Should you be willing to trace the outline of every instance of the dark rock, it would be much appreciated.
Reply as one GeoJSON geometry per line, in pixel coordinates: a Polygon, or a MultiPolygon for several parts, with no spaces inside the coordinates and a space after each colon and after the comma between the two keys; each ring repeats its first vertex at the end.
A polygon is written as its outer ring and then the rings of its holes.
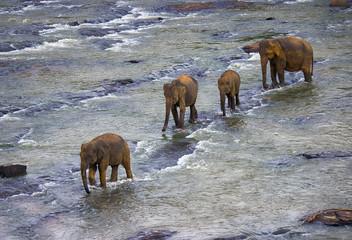
{"type": "Polygon", "coordinates": [[[302,224],[319,222],[325,225],[332,226],[337,226],[352,225],[352,209],[328,209],[326,210],[320,211],[312,215],[298,220],[299,221],[304,221],[302,224]]]}
{"type": "Polygon", "coordinates": [[[266,18],[266,20],[275,20],[275,18],[273,17],[270,17],[266,18]]]}
{"type": "Polygon", "coordinates": [[[0,43],[0,52],[7,52],[15,50],[15,49],[16,48],[12,47],[12,44],[8,42],[4,42],[0,43]]]}
{"type": "Polygon", "coordinates": [[[139,233],[135,236],[127,239],[125,240],[164,240],[169,238],[177,233],[178,232],[166,230],[151,230],[149,231],[143,231],[139,233]]]}
{"type": "Polygon", "coordinates": [[[24,174],[26,174],[26,169],[27,167],[23,165],[16,164],[14,165],[4,165],[0,166],[0,176],[3,177],[7,177],[7,178],[16,176],[24,174]]]}
{"type": "Polygon", "coordinates": [[[71,26],[78,26],[81,24],[77,21],[73,21],[75,22],[69,22],[68,25],[71,26]]]}
{"type": "Polygon", "coordinates": [[[308,159],[321,158],[329,158],[346,157],[352,157],[352,151],[323,151],[325,152],[307,153],[303,153],[298,155],[301,156],[302,156],[308,159]]]}
{"type": "Polygon", "coordinates": [[[219,8],[234,7],[238,7],[247,6],[252,4],[254,3],[234,0],[230,0],[228,1],[207,2],[188,3],[170,4],[167,8],[175,11],[182,12],[188,12],[204,10],[209,9],[219,8]]]}
{"type": "Polygon", "coordinates": [[[170,8],[174,10],[182,12],[197,11],[205,9],[213,8],[214,7],[214,3],[181,3],[179,4],[174,4],[167,6],[170,8]]]}
{"type": "Polygon", "coordinates": [[[346,1],[340,0],[332,0],[330,4],[328,5],[331,7],[341,7],[348,8],[352,5],[346,1]]]}
{"type": "Polygon", "coordinates": [[[137,60],[136,59],[132,60],[128,61],[128,62],[133,63],[140,63],[140,60],[137,60]]]}
{"type": "Polygon", "coordinates": [[[83,28],[85,29],[81,29],[79,32],[82,36],[86,36],[91,37],[91,36],[96,37],[101,37],[111,33],[118,32],[120,31],[117,29],[110,29],[92,28],[83,28]]]}
{"type": "Polygon", "coordinates": [[[291,231],[289,230],[291,229],[281,228],[277,230],[272,233],[274,235],[282,235],[287,233],[291,231]]]}
{"type": "Polygon", "coordinates": [[[213,240],[240,240],[245,239],[248,237],[245,235],[237,235],[237,236],[222,238],[216,238],[213,240]]]}

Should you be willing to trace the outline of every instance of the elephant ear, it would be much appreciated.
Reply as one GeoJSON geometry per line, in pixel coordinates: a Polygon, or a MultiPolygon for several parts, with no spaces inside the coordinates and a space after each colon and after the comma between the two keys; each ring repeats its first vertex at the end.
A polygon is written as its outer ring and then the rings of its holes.
{"type": "Polygon", "coordinates": [[[105,142],[101,141],[98,141],[96,144],[96,155],[98,160],[100,160],[104,157],[106,152],[105,149],[105,144],[106,146],[105,142]]]}
{"type": "Polygon", "coordinates": [[[281,54],[282,56],[282,50],[281,46],[278,42],[274,41],[270,41],[270,47],[273,51],[275,55],[280,57],[281,54]]]}
{"type": "Polygon", "coordinates": [[[184,86],[177,86],[178,98],[180,107],[183,104],[185,104],[186,94],[186,87],[184,86]]]}

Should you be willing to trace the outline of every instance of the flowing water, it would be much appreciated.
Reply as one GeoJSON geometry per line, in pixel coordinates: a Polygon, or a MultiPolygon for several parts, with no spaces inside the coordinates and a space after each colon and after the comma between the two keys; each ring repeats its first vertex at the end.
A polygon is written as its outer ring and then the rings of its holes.
{"type": "Polygon", "coordinates": [[[197,11],[179,12],[167,5],[180,2],[161,0],[54,0],[50,1],[2,0],[0,6],[0,134],[0,165],[18,163],[27,165],[27,175],[0,179],[0,234],[2,239],[126,239],[144,231],[161,229],[176,232],[170,239],[211,239],[236,236],[249,239],[352,239],[352,227],[328,227],[318,224],[302,226],[298,219],[323,209],[334,208],[352,208],[352,158],[336,153],[352,150],[352,16],[351,9],[329,8],[329,1],[312,0],[256,1],[241,7],[228,6],[225,1],[212,8],[197,11]],[[315,56],[313,83],[305,83],[302,72],[285,73],[286,87],[263,92],[262,87],[259,53],[246,53],[240,48],[263,39],[282,36],[301,37],[311,43],[315,56]],[[89,196],[84,191],[80,174],[80,145],[105,132],[117,133],[127,141],[131,150],[131,162],[134,180],[126,180],[124,169],[120,166],[118,183],[108,183],[107,189],[90,186],[92,192],[89,196]],[[162,85],[184,74],[190,74],[199,81],[199,93],[196,105],[199,115],[198,124],[186,124],[186,132],[174,132],[172,116],[166,132],[162,132],[165,110],[162,85]],[[241,76],[240,105],[225,117],[221,116],[217,78],[227,69],[236,70],[241,76]],[[318,153],[316,158],[305,158],[302,153],[318,153]]]}

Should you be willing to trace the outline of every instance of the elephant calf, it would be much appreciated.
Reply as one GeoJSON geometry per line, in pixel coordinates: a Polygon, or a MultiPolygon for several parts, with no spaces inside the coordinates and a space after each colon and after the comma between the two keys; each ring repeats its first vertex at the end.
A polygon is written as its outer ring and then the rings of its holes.
{"type": "Polygon", "coordinates": [[[221,109],[223,113],[223,116],[226,116],[225,107],[225,95],[227,96],[228,100],[228,105],[233,111],[235,108],[234,98],[236,95],[236,105],[240,104],[239,98],[240,78],[239,74],[236,72],[232,70],[226,70],[221,76],[218,80],[218,86],[220,93],[220,101],[221,109]]]}
{"type": "Polygon", "coordinates": [[[164,85],[163,87],[166,104],[166,110],[164,126],[163,125],[162,131],[166,130],[169,121],[170,109],[171,109],[175,122],[176,128],[184,129],[184,123],[185,111],[186,107],[190,106],[190,117],[189,122],[193,123],[197,122],[195,120],[197,117],[197,111],[195,107],[195,103],[197,98],[198,88],[198,83],[195,79],[188,75],[183,75],[174,80],[170,83],[164,85]],[[178,119],[177,107],[181,108],[180,109],[180,116],[178,119]]]}
{"type": "Polygon", "coordinates": [[[130,152],[129,148],[127,144],[121,136],[111,133],[106,133],[95,138],[91,141],[82,145],[80,154],[81,162],[81,172],[83,184],[86,192],[90,193],[87,183],[86,169],[89,168],[89,181],[91,185],[96,183],[95,179],[95,175],[97,168],[99,169],[100,181],[102,187],[106,187],[106,171],[108,166],[112,167],[111,177],[110,181],[117,181],[118,167],[121,163],[125,170],[128,178],[133,178],[130,166],[130,152]]]}

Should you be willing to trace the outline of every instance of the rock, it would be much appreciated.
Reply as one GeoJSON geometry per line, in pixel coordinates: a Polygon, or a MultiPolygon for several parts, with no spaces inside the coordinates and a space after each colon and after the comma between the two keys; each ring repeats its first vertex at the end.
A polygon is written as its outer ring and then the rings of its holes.
{"type": "Polygon", "coordinates": [[[24,174],[26,174],[26,169],[27,167],[23,165],[17,164],[13,165],[4,165],[0,166],[0,176],[3,177],[7,177],[7,178],[16,176],[24,174]]]}
{"type": "Polygon", "coordinates": [[[337,226],[352,225],[352,209],[328,209],[326,210],[320,211],[312,215],[298,220],[299,221],[304,221],[302,224],[319,222],[325,225],[332,226],[337,226]]]}
{"type": "Polygon", "coordinates": [[[169,5],[169,9],[170,8],[174,10],[182,12],[197,11],[205,9],[213,8],[214,6],[214,4],[212,3],[181,3],[179,4],[175,4],[169,5]]]}
{"type": "Polygon", "coordinates": [[[110,29],[92,28],[84,28],[79,31],[79,32],[82,36],[93,37],[102,37],[108,34],[119,32],[119,30],[117,29],[110,29]]]}
{"type": "Polygon", "coordinates": [[[169,9],[181,12],[185,12],[198,11],[206,9],[221,8],[232,7],[236,7],[247,6],[252,4],[254,3],[234,0],[228,0],[230,1],[225,1],[207,2],[187,3],[172,4],[167,6],[169,9]]]}
{"type": "Polygon", "coordinates": [[[323,151],[325,152],[307,153],[303,153],[298,155],[298,156],[302,156],[308,158],[306,159],[323,158],[329,158],[346,157],[352,157],[352,151],[323,151]]]}
{"type": "Polygon", "coordinates": [[[128,62],[133,63],[139,63],[140,61],[141,60],[134,59],[133,60],[129,60],[128,62]]]}
{"type": "Polygon", "coordinates": [[[259,52],[259,42],[256,42],[256,43],[249,45],[244,46],[242,49],[247,53],[255,52],[259,52]]]}
{"type": "Polygon", "coordinates": [[[237,236],[222,238],[216,238],[213,240],[240,240],[245,239],[248,237],[245,235],[237,235],[237,236]]]}
{"type": "Polygon", "coordinates": [[[345,1],[341,0],[332,0],[330,4],[328,5],[331,7],[343,7],[348,8],[352,5],[351,4],[345,1]]]}
{"type": "Polygon", "coordinates": [[[163,240],[167,239],[176,234],[176,232],[175,231],[163,230],[152,230],[148,231],[143,231],[139,233],[135,236],[127,239],[125,240],[163,240]]]}

